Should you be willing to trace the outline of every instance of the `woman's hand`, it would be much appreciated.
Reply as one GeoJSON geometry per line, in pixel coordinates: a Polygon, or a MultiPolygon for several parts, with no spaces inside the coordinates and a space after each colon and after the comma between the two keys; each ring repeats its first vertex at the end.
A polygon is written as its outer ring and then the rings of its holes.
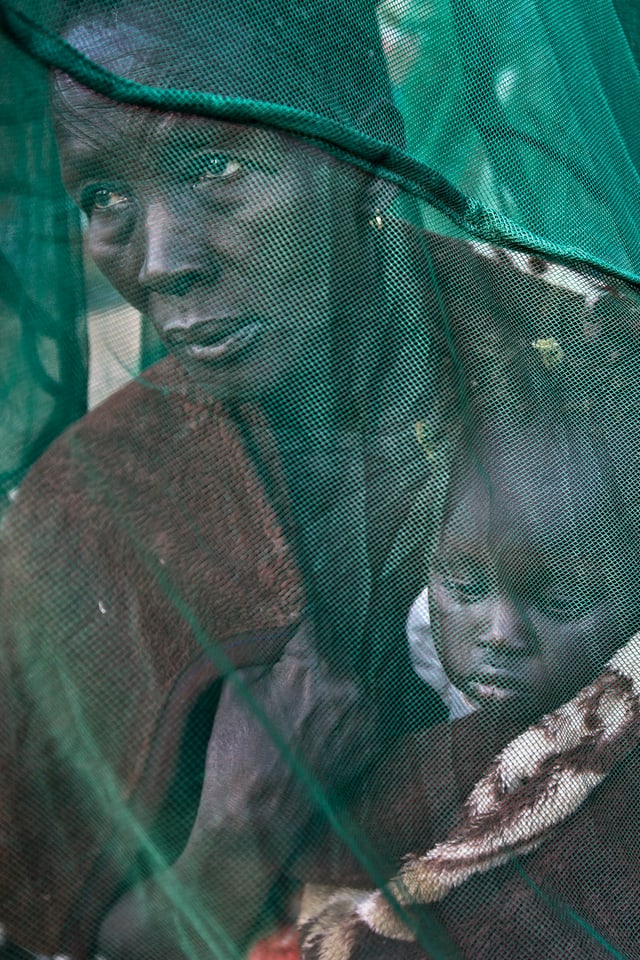
{"type": "Polygon", "coordinates": [[[161,957],[242,956],[250,941],[279,919],[268,902],[276,884],[303,843],[308,847],[306,830],[325,793],[331,792],[345,775],[353,776],[375,749],[373,712],[367,715],[356,683],[334,676],[316,653],[310,624],[304,622],[289,643],[282,658],[274,666],[242,669],[225,683],[208,746],[204,781],[196,819],[184,850],[171,869],[126,893],[113,907],[100,928],[98,951],[113,960],[149,960],[161,957]]]}

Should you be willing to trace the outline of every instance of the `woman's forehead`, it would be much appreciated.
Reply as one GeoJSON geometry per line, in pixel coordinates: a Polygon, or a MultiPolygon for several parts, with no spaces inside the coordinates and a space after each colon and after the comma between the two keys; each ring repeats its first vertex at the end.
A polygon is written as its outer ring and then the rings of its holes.
{"type": "MultiPolygon", "coordinates": [[[[229,21],[207,31],[206,43],[198,47],[174,37],[172,42],[166,37],[164,28],[120,18],[113,23],[102,20],[76,24],[67,31],[66,38],[70,44],[112,73],[148,86],[203,90],[225,96],[286,101],[287,85],[303,81],[281,75],[287,71],[269,69],[267,57],[251,56],[252,68],[247,71],[247,47],[250,42],[235,22],[229,21]]],[[[287,154],[317,152],[302,140],[277,130],[185,114],[158,111],[116,102],[87,88],[64,74],[55,74],[52,88],[52,105],[58,138],[74,150],[94,144],[102,150],[109,139],[114,143],[121,136],[167,138],[187,144],[218,138],[224,144],[259,147],[266,151],[286,150],[287,154]]]]}
{"type": "MultiPolygon", "coordinates": [[[[393,104],[373,3],[355,4],[341,0],[266,0],[262,3],[250,3],[245,0],[219,0],[206,18],[194,14],[187,2],[176,6],[165,2],[138,3],[122,0],[110,14],[103,13],[70,22],[64,32],[65,39],[80,52],[109,71],[128,80],[153,87],[179,89],[260,102],[279,104],[366,127],[372,105],[393,104]]],[[[385,136],[401,137],[395,117],[386,121],[385,136]]]]}
{"type": "Polygon", "coordinates": [[[266,148],[288,141],[302,142],[277,130],[257,125],[240,123],[187,113],[148,108],[115,101],[82,85],[66,75],[57,74],[52,89],[52,104],[54,121],[64,135],[68,136],[83,129],[98,127],[106,133],[111,129],[116,136],[124,132],[135,135],[147,132],[161,138],[170,138],[188,144],[197,145],[202,142],[220,141],[221,144],[260,143],[266,148]]]}
{"type": "Polygon", "coordinates": [[[160,156],[205,148],[234,154],[252,152],[274,160],[297,153],[306,154],[312,149],[301,140],[272,129],[180,113],[159,111],[115,102],[82,86],[67,76],[58,76],[55,81],[52,99],[55,128],[63,162],[77,164],[113,158],[135,160],[135,151],[141,149],[148,155],[160,156]]]}

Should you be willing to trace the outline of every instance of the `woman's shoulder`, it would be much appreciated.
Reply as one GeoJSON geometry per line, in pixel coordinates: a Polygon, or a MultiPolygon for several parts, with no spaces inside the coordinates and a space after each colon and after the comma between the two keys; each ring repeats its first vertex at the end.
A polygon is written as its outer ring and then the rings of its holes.
{"type": "Polygon", "coordinates": [[[25,519],[50,521],[53,514],[67,515],[76,509],[80,499],[95,499],[96,491],[100,497],[107,492],[120,496],[128,489],[132,497],[149,496],[154,487],[165,486],[186,457],[191,464],[198,461],[204,447],[215,443],[218,449],[226,444],[237,454],[237,447],[230,438],[230,416],[217,404],[193,395],[185,374],[179,364],[168,356],[139,375],[67,429],[34,464],[16,493],[4,527],[10,530],[25,519]]]}

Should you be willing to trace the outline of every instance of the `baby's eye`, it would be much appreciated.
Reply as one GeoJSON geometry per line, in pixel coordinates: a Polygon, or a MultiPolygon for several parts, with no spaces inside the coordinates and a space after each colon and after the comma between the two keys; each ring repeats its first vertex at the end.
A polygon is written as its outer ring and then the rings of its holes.
{"type": "Polygon", "coordinates": [[[581,619],[587,612],[589,608],[589,604],[584,602],[582,599],[574,597],[560,597],[556,598],[550,598],[540,602],[537,604],[542,613],[551,619],[564,622],[581,619]]]}
{"type": "Polygon", "coordinates": [[[480,570],[460,568],[459,569],[438,565],[442,585],[458,602],[467,603],[473,603],[485,598],[491,589],[487,579],[480,570]]]}
{"type": "Polygon", "coordinates": [[[86,188],[82,193],[80,204],[81,208],[89,217],[95,212],[105,211],[122,206],[128,203],[130,198],[125,194],[117,190],[102,186],[86,188]]]}
{"type": "Polygon", "coordinates": [[[478,580],[456,577],[444,577],[443,580],[444,587],[459,600],[464,603],[473,603],[485,598],[488,592],[488,587],[484,580],[478,580]]]}
{"type": "Polygon", "coordinates": [[[577,587],[571,590],[551,589],[543,592],[536,600],[536,605],[541,612],[551,619],[563,622],[582,619],[596,605],[598,601],[589,588],[581,589],[577,587]]]}

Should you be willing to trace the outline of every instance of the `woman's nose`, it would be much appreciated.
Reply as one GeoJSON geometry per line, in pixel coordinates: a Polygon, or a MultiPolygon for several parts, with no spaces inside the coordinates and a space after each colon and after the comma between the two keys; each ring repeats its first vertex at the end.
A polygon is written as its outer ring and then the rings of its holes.
{"type": "Polygon", "coordinates": [[[169,296],[184,296],[195,285],[214,282],[219,271],[213,251],[203,241],[202,226],[195,217],[190,217],[183,211],[175,211],[169,202],[154,201],[146,205],[142,226],[143,260],[138,276],[138,283],[148,291],[169,296]]]}

